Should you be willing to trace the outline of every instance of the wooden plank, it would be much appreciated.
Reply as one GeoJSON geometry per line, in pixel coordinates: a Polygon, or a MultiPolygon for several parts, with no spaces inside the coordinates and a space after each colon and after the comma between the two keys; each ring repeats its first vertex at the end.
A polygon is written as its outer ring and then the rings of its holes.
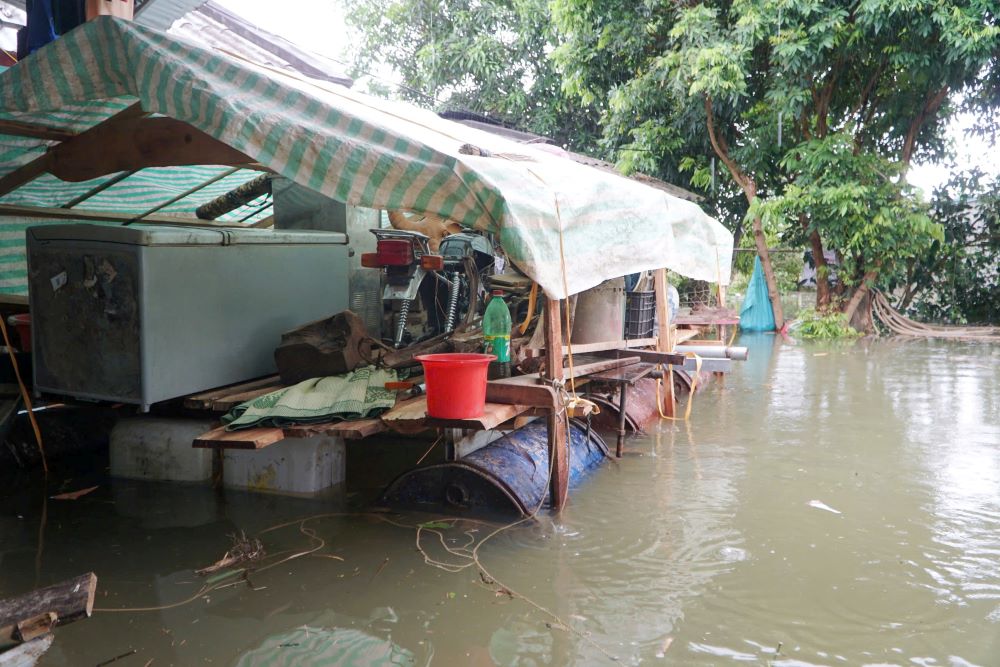
{"type": "Polygon", "coordinates": [[[572,370],[568,367],[564,367],[562,375],[566,379],[583,377],[590,374],[638,363],[641,361],[640,357],[630,352],[625,356],[614,358],[608,358],[598,359],[590,358],[580,364],[574,363],[572,370]]]}
{"type": "Polygon", "coordinates": [[[419,396],[397,402],[395,406],[380,417],[385,426],[391,430],[403,433],[416,433],[427,429],[426,420],[426,396],[419,396]]]}
{"type": "MultiPolygon", "coordinates": [[[[585,354],[610,350],[627,349],[647,347],[651,347],[657,345],[657,338],[652,338],[619,340],[582,344],[573,344],[572,349],[574,355],[585,354]]],[[[544,348],[524,348],[525,355],[529,358],[545,356],[544,348]]],[[[563,348],[563,355],[567,356],[569,352],[568,348],[563,348]]]]}
{"type": "Polygon", "coordinates": [[[624,367],[607,370],[591,375],[590,379],[594,381],[598,381],[629,384],[630,385],[647,376],[655,369],[656,365],[648,363],[640,363],[624,367]]]}
{"type": "Polygon", "coordinates": [[[97,582],[97,576],[91,572],[63,582],[18,596],[0,601],[0,641],[20,641],[17,625],[54,613],[61,625],[88,617],[92,614],[97,582]]]}
{"type": "Polygon", "coordinates": [[[538,374],[532,374],[518,377],[491,381],[487,382],[486,398],[487,402],[522,405],[550,409],[557,409],[558,395],[550,385],[540,384],[540,378],[538,374]]]}
{"type": "MultiPolygon", "coordinates": [[[[668,302],[666,269],[659,269],[654,272],[654,280],[655,304],[660,333],[656,348],[657,352],[664,353],[672,353],[676,344],[676,332],[674,328],[674,324],[671,320],[668,302]]],[[[671,418],[675,417],[676,411],[676,400],[672,376],[671,374],[665,382],[660,383],[664,388],[663,405],[657,409],[662,409],[664,415],[671,418]]]]}
{"type": "Polygon", "coordinates": [[[0,134],[14,136],[38,139],[48,141],[65,141],[77,136],[76,132],[50,126],[14,120],[0,120],[0,134]]]}
{"type": "Polygon", "coordinates": [[[628,358],[637,357],[643,363],[649,363],[670,364],[679,365],[684,363],[685,355],[677,353],[673,353],[657,352],[645,350],[614,350],[610,351],[592,353],[596,356],[601,356],[611,358],[628,358]]]}
{"type": "Polygon", "coordinates": [[[245,382],[216,388],[186,397],[184,401],[184,406],[191,409],[207,409],[211,408],[212,403],[219,399],[235,394],[273,385],[280,382],[279,376],[271,375],[245,382]]]}
{"type": "Polygon", "coordinates": [[[284,437],[305,438],[324,435],[337,436],[350,440],[362,439],[383,432],[387,429],[386,425],[378,418],[365,419],[317,424],[307,424],[283,427],[284,437]]]}
{"type": "MultiPolygon", "coordinates": [[[[566,421],[560,411],[553,409],[548,418],[548,445],[551,468],[550,487],[550,500],[553,510],[559,512],[564,507],[568,493],[569,466],[568,435],[566,429],[566,421]]],[[[560,310],[561,300],[546,299],[544,314],[546,360],[545,364],[547,379],[555,381],[563,380],[564,375],[562,361],[563,353],[560,310]]]]}
{"type": "MultiPolygon", "coordinates": [[[[101,211],[95,211],[78,208],[71,209],[0,204],[0,216],[37,218],[42,219],[111,222],[131,222],[140,214],[132,213],[101,211]]],[[[222,229],[231,228],[248,228],[245,224],[200,220],[192,216],[156,215],[155,214],[142,217],[142,223],[163,224],[178,226],[217,227],[222,229]]]]}
{"type": "Polygon", "coordinates": [[[672,338],[675,347],[685,342],[690,341],[702,333],[697,329],[675,329],[673,333],[672,338]]]}
{"type": "MultiPolygon", "coordinates": [[[[9,173],[0,179],[0,197],[5,195],[49,171],[53,158],[53,152],[51,150],[9,173]]],[[[96,133],[101,133],[110,127],[145,114],[140,103],[136,102],[73,138],[58,146],[65,146],[89,135],[92,136],[96,133]]],[[[103,151],[103,146],[99,145],[90,149],[99,154],[103,151]]]]}
{"type": "Polygon", "coordinates": [[[254,162],[249,156],[227,145],[185,122],[167,117],[130,117],[106,124],[102,123],[51,149],[48,153],[47,165],[50,172],[61,180],[79,182],[118,172],[154,167],[202,165],[218,165],[239,166],[254,162]]]}
{"type": "Polygon", "coordinates": [[[264,427],[227,431],[223,425],[197,437],[193,443],[193,448],[224,449],[261,449],[284,439],[285,435],[282,429],[274,427],[264,427]]]}
{"type": "Polygon", "coordinates": [[[437,428],[456,428],[468,430],[491,430],[531,409],[530,407],[522,405],[491,403],[485,403],[483,414],[474,418],[464,419],[443,419],[428,417],[426,423],[430,426],[437,428]]]}
{"type": "Polygon", "coordinates": [[[243,403],[280,389],[286,386],[280,383],[268,385],[229,396],[222,397],[213,401],[211,405],[211,410],[215,412],[227,412],[234,407],[243,403]]]}

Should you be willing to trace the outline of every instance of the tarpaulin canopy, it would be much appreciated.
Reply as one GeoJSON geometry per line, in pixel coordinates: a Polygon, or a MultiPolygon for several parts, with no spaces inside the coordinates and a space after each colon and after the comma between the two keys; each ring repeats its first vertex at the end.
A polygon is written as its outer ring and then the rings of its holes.
{"type": "MultiPolygon", "coordinates": [[[[475,229],[497,233],[510,259],[554,298],[576,293],[610,278],[645,269],[666,267],[691,278],[728,284],[733,235],[694,204],[631,180],[602,172],[545,151],[449,121],[411,105],[372,98],[337,85],[263,67],[224,52],[210,50],[134,24],[103,17],[75,29],[0,75],[0,120],[80,131],[138,100],[144,111],[183,121],[277,173],[349,205],[434,213],[475,229]]],[[[48,143],[24,136],[0,140],[0,178],[43,153],[48,143]]],[[[59,181],[35,181],[29,196],[36,205],[62,206],[67,192],[54,193],[59,181]],[[53,194],[46,202],[46,186],[53,194]]],[[[0,204],[17,201],[19,191],[0,199],[0,204]]]]}

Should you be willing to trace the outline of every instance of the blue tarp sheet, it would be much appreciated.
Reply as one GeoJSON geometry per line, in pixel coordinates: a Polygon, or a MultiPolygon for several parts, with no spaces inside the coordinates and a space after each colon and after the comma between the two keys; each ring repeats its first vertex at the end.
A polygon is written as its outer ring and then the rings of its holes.
{"type": "Polygon", "coordinates": [[[761,262],[759,256],[755,258],[753,271],[740,312],[740,329],[747,331],[773,331],[775,327],[775,321],[761,262]]]}

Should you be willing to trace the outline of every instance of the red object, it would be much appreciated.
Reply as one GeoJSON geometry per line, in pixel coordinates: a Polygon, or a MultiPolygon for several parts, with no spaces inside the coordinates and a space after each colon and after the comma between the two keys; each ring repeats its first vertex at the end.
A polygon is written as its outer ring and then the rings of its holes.
{"type": "Polygon", "coordinates": [[[490,363],[496,359],[496,355],[465,353],[444,353],[415,356],[416,360],[420,361],[424,369],[427,399],[427,413],[430,417],[444,419],[470,419],[483,414],[486,394],[487,370],[490,363]]]}
{"type": "Polygon", "coordinates": [[[18,335],[21,349],[24,352],[32,352],[31,337],[31,316],[27,313],[9,316],[8,322],[14,325],[18,335]]]}
{"type": "Polygon", "coordinates": [[[377,246],[378,262],[383,266],[409,266],[413,261],[413,251],[411,242],[407,240],[391,239],[383,239],[378,241],[377,246]]]}
{"type": "Polygon", "coordinates": [[[378,253],[362,253],[360,262],[362,267],[369,268],[381,268],[381,264],[379,258],[378,253]]]}

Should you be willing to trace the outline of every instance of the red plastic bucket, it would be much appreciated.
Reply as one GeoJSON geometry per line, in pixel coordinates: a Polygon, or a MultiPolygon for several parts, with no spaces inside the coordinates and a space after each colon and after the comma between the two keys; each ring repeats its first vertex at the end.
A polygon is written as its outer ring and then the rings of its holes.
{"type": "Polygon", "coordinates": [[[20,349],[24,352],[31,352],[32,348],[31,343],[31,316],[27,313],[11,315],[8,319],[8,323],[14,326],[18,334],[20,345],[20,349]]]}
{"type": "Polygon", "coordinates": [[[496,355],[464,353],[443,353],[415,356],[416,360],[421,362],[424,369],[427,398],[427,414],[431,417],[443,419],[467,419],[483,415],[485,400],[488,364],[496,359],[496,355]]]}

